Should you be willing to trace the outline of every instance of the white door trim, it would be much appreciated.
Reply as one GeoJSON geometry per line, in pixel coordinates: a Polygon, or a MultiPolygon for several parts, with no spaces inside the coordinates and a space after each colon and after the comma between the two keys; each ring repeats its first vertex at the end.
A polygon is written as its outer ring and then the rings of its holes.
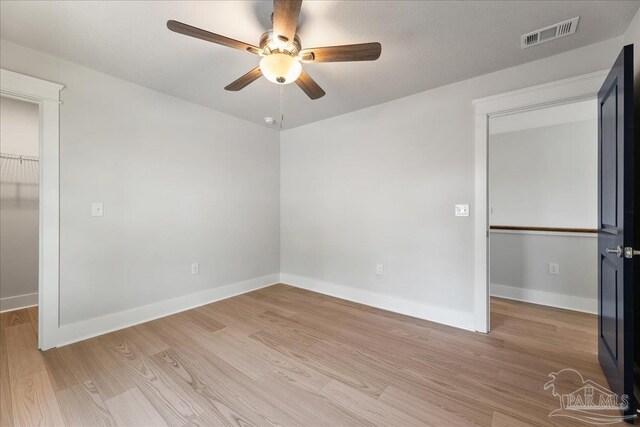
{"type": "Polygon", "coordinates": [[[43,350],[56,346],[59,324],[59,103],[59,93],[65,86],[51,82],[3,69],[0,69],[0,94],[32,102],[39,105],[40,117],[39,147],[40,169],[39,204],[39,324],[38,347],[43,350]]]}
{"type": "Polygon", "coordinates": [[[595,97],[609,71],[601,71],[496,95],[474,100],[475,112],[475,203],[474,212],[475,216],[474,247],[474,307],[475,329],[480,332],[489,332],[490,327],[489,292],[489,233],[488,210],[488,158],[489,118],[540,108],[547,106],[568,103],[595,97]]]}

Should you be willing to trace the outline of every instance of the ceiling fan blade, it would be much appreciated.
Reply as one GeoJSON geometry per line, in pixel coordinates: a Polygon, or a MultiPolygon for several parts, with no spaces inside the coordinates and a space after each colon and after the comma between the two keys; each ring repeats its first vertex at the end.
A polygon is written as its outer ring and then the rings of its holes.
{"type": "Polygon", "coordinates": [[[238,91],[242,89],[263,75],[261,71],[259,66],[252,70],[239,78],[225,87],[225,90],[232,91],[238,91]]]}
{"type": "Polygon", "coordinates": [[[325,95],[325,91],[303,70],[300,75],[296,81],[296,84],[313,100],[320,98],[325,95]]]}
{"type": "Polygon", "coordinates": [[[273,29],[274,35],[284,42],[293,42],[296,32],[302,1],[303,0],[274,0],[273,25],[273,29]]]}
{"type": "Polygon", "coordinates": [[[258,55],[261,51],[258,47],[230,38],[220,35],[195,27],[173,20],[167,21],[167,26],[171,31],[196,38],[240,50],[244,50],[258,55]]]}
{"type": "Polygon", "coordinates": [[[380,43],[375,42],[369,43],[323,47],[304,49],[300,52],[299,56],[303,62],[338,62],[361,61],[373,61],[380,57],[382,47],[380,43]]]}

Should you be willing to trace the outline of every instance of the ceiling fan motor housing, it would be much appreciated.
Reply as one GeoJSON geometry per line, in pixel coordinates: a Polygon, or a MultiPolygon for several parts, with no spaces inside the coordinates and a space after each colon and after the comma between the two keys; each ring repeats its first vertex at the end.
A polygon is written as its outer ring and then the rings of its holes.
{"type": "Polygon", "coordinates": [[[296,35],[294,38],[293,42],[282,40],[278,38],[274,35],[273,30],[270,30],[262,34],[259,45],[264,54],[268,55],[274,52],[288,53],[292,56],[296,56],[302,49],[300,38],[296,35]]]}

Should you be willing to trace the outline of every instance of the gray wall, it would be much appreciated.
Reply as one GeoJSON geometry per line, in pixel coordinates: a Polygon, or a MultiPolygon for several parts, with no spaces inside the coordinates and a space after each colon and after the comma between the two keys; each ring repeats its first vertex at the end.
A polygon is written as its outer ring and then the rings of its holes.
{"type": "Polygon", "coordinates": [[[64,84],[60,114],[60,305],[61,324],[68,324],[200,291],[279,272],[279,141],[277,132],[2,40],[0,61],[3,68],[64,84]],[[104,201],[104,217],[91,217],[91,202],[104,201]],[[192,262],[200,262],[200,274],[191,276],[192,262]]]}
{"type": "Polygon", "coordinates": [[[341,285],[357,293],[372,291],[425,305],[473,313],[473,217],[454,217],[455,203],[471,203],[473,213],[474,191],[474,116],[472,99],[609,68],[621,45],[621,38],[608,41],[520,66],[421,93],[351,113],[281,132],[281,211],[282,273],[316,282],[319,290],[328,283],[341,285]],[[383,263],[385,268],[383,277],[375,274],[376,263],[383,263]]]}
{"type": "Polygon", "coordinates": [[[507,284],[524,288],[535,289],[546,292],[573,295],[577,297],[595,299],[597,291],[597,238],[577,235],[555,234],[548,235],[538,234],[523,235],[515,233],[499,233],[492,236],[491,244],[492,248],[492,278],[496,283],[507,284]],[[560,259],[566,261],[560,263],[560,269],[561,275],[550,275],[547,266],[548,262],[558,261],[560,259]]]}
{"type": "MultiPolygon", "coordinates": [[[[490,221],[492,225],[546,227],[597,228],[597,120],[588,120],[490,135],[489,149],[490,203],[492,210],[490,221]]],[[[492,295],[582,311],[597,312],[597,240],[594,235],[574,235],[567,233],[510,232],[492,231],[490,245],[490,274],[492,295]],[[550,274],[549,263],[559,264],[560,274],[550,274]]],[[[516,114],[503,119],[519,120],[516,114]]]]}
{"type": "Polygon", "coordinates": [[[492,232],[490,246],[490,261],[491,295],[509,298],[540,304],[593,313],[597,313],[597,238],[593,235],[584,235],[561,233],[548,233],[492,232]],[[550,274],[549,263],[559,264],[560,275],[550,274]]]}
{"type": "MultiPolygon", "coordinates": [[[[38,196],[39,169],[37,163],[3,158],[0,162],[0,309],[4,310],[13,309],[29,305],[37,304],[38,280],[38,231],[39,225],[38,196]]],[[[0,152],[4,153],[37,156],[39,149],[39,110],[37,105],[0,96],[0,152]]]]}
{"type": "MultiPolygon", "coordinates": [[[[491,225],[586,228],[597,228],[597,120],[595,119],[489,135],[489,198],[492,209],[490,219],[491,225]]],[[[515,114],[501,120],[518,120],[515,114]]],[[[594,116],[598,107],[594,102],[594,116]]]]}

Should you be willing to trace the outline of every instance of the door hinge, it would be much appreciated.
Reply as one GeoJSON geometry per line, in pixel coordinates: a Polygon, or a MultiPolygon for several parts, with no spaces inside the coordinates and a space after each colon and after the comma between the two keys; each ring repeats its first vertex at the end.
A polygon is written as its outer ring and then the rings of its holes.
{"type": "Polygon", "coordinates": [[[635,256],[640,256],[640,252],[639,250],[635,250],[631,247],[625,247],[624,250],[624,254],[625,258],[629,258],[630,259],[634,257],[635,256]]]}

